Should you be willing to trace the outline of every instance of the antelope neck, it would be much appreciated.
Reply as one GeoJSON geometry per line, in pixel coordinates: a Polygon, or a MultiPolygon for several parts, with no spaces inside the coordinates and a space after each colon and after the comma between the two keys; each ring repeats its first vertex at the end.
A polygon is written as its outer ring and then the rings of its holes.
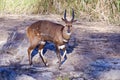
{"type": "Polygon", "coordinates": [[[70,37],[71,33],[68,33],[65,29],[64,31],[64,27],[62,31],[62,36],[64,39],[64,40],[68,41],[70,37]]]}

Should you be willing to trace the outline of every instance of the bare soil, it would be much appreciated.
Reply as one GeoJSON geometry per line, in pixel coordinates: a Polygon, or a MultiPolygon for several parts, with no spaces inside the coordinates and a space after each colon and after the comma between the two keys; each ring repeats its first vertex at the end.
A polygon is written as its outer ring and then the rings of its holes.
{"type": "Polygon", "coordinates": [[[49,67],[45,67],[38,55],[35,56],[33,60],[34,64],[32,67],[28,65],[28,60],[27,49],[29,45],[29,43],[25,33],[26,32],[26,28],[33,23],[39,20],[43,20],[44,19],[59,23],[64,25],[64,24],[61,19],[61,16],[56,15],[30,16],[9,15],[5,15],[0,17],[0,69],[0,80],[7,80],[5,79],[12,80],[120,80],[120,78],[118,74],[120,73],[120,26],[118,26],[107,24],[103,22],[83,22],[80,20],[73,24],[74,31],[68,44],[70,46],[68,50],[70,52],[67,54],[68,58],[67,60],[62,66],[62,70],[58,70],[57,67],[57,58],[54,51],[52,51],[48,50],[45,56],[47,57],[50,65],[49,67]],[[10,75],[8,76],[6,78],[6,75],[10,75]]]}

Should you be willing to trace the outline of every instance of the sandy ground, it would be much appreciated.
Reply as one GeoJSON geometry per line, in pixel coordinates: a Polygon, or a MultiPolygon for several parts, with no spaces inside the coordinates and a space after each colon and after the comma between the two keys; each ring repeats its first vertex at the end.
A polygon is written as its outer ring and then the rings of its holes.
{"type": "Polygon", "coordinates": [[[10,15],[12,16],[5,15],[0,17],[0,55],[0,80],[52,80],[120,80],[120,76],[118,75],[120,72],[120,26],[109,25],[102,22],[84,22],[78,19],[78,21],[77,22],[73,24],[74,31],[69,42],[70,48],[69,50],[71,50],[69,54],[67,54],[68,58],[66,62],[62,65],[62,70],[58,70],[57,67],[57,59],[55,53],[52,51],[48,50],[45,56],[47,57],[50,65],[49,67],[44,67],[44,65],[38,55],[35,56],[33,60],[34,64],[32,67],[28,65],[27,49],[29,45],[28,40],[26,37],[25,32],[27,27],[36,21],[45,19],[48,20],[59,23],[64,25],[64,24],[61,20],[61,16],[55,15],[32,16],[26,16],[10,15]]]}

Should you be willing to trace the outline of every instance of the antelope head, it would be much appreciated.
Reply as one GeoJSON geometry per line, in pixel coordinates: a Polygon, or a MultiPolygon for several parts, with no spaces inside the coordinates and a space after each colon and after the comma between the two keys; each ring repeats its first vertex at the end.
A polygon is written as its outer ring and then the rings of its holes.
{"type": "Polygon", "coordinates": [[[65,26],[63,30],[63,36],[65,36],[67,40],[68,39],[69,39],[72,32],[72,23],[76,21],[75,19],[74,21],[74,10],[72,8],[72,18],[69,22],[66,18],[66,9],[64,13],[64,18],[61,19],[65,22],[65,26]]]}

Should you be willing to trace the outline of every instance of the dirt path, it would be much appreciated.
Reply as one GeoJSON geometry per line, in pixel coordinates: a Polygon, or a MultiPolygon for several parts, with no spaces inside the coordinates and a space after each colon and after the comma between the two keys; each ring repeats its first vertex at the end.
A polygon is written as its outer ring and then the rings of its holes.
{"type": "Polygon", "coordinates": [[[120,26],[107,25],[107,24],[99,22],[79,22],[79,21],[74,24],[74,33],[73,33],[69,43],[69,47],[68,51],[71,53],[67,54],[68,58],[66,62],[62,65],[63,68],[60,72],[57,68],[57,62],[56,64],[57,59],[55,54],[54,51],[47,50],[46,57],[48,58],[50,66],[48,67],[44,67],[44,66],[40,59],[38,55],[35,56],[33,60],[34,62],[34,66],[32,67],[28,66],[27,49],[28,45],[29,47],[28,41],[25,34],[26,28],[28,26],[39,19],[42,19],[53,20],[56,22],[63,24],[60,19],[61,19],[60,16],[55,15],[58,18],[54,19],[55,16],[48,16],[13,16],[1,17],[0,20],[0,48],[1,52],[0,59],[0,75],[4,75],[0,76],[0,80],[5,80],[3,79],[8,78],[11,80],[27,80],[39,80],[85,80],[118,80],[120,79],[119,75],[116,74],[120,72],[120,26]],[[10,75],[7,77],[3,77],[3,76],[7,76],[5,75],[10,75]],[[2,74],[4,73],[2,72],[8,72],[6,73],[2,74]]]}

